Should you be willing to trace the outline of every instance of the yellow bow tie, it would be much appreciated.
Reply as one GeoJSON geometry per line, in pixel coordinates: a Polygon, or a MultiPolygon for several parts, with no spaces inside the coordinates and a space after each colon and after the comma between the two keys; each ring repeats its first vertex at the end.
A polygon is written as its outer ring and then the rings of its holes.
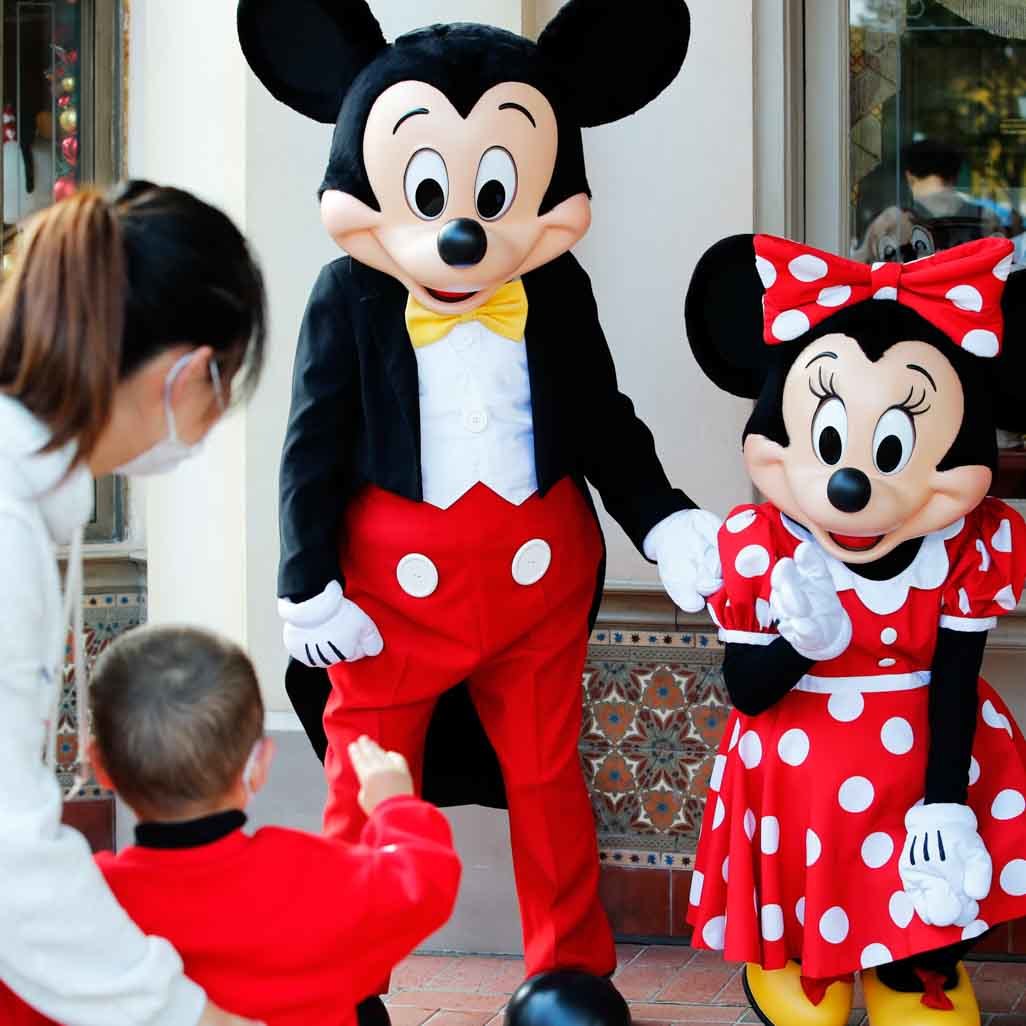
{"type": "Polygon", "coordinates": [[[515,342],[523,341],[529,304],[522,281],[518,279],[505,285],[497,291],[492,298],[480,307],[470,312],[457,315],[438,314],[425,308],[411,295],[408,300],[405,316],[409,335],[414,347],[418,348],[432,344],[444,338],[457,324],[478,321],[491,331],[515,342]]]}

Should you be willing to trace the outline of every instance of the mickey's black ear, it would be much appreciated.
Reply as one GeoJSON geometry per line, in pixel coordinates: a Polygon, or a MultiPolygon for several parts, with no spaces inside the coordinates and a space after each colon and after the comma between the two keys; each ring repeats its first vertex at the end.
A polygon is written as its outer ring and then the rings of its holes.
{"type": "Polygon", "coordinates": [[[545,56],[558,67],[579,126],[588,127],[614,122],[638,111],[658,96],[676,77],[686,56],[690,37],[690,16],[685,0],[570,0],[543,31],[537,43],[545,56]]]}
{"type": "Polygon", "coordinates": [[[720,388],[740,397],[756,398],[760,393],[770,361],[771,349],[763,340],[762,298],[764,289],[756,268],[753,235],[737,235],[722,240],[710,248],[699,261],[687,294],[685,309],[686,330],[692,350],[703,372],[720,388]]]}
{"type": "Polygon", "coordinates": [[[1014,271],[1009,277],[1002,296],[1002,310],[1004,318],[1004,330],[1001,354],[998,358],[985,361],[992,366],[993,411],[996,426],[1012,432],[1026,433],[1026,270],[1014,271]]]}
{"type": "Polygon", "coordinates": [[[346,93],[356,77],[387,45],[379,25],[365,0],[240,0],[237,14],[238,32],[244,54],[252,70],[273,96],[297,112],[322,123],[335,124],[346,93]]]}

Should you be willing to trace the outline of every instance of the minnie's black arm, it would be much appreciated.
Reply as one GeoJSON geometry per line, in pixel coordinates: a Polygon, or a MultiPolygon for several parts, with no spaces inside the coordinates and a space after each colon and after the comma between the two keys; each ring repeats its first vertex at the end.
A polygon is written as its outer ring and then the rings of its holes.
{"type": "Polygon", "coordinates": [[[930,741],[926,775],[925,800],[927,804],[942,803],[965,804],[967,800],[969,771],[977,721],[978,681],[988,632],[962,632],[941,628],[938,635],[929,688],[929,719],[930,741]]]}
{"type": "Polygon", "coordinates": [[[789,693],[815,663],[800,654],[781,636],[767,646],[730,642],[726,643],[723,670],[726,686],[732,702],[740,712],[752,716],[765,712],[789,693]]]}

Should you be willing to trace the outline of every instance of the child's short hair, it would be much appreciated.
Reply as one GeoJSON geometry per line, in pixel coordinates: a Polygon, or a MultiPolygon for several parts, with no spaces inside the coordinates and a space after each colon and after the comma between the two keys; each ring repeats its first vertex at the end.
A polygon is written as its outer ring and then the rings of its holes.
{"type": "Polygon", "coordinates": [[[115,641],[97,662],[92,678],[90,697],[93,735],[105,768],[120,795],[132,807],[149,815],[175,816],[187,812],[191,806],[220,798],[233,787],[255,744],[263,734],[264,708],[254,667],[240,647],[209,632],[187,627],[144,627],[132,631],[115,641]]]}

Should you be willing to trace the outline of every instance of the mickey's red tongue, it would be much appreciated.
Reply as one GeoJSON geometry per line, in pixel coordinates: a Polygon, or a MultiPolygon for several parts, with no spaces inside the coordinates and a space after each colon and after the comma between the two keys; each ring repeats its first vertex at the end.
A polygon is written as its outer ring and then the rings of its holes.
{"type": "Polygon", "coordinates": [[[866,537],[864,536],[850,536],[833,533],[830,534],[831,539],[840,546],[846,549],[854,551],[864,551],[872,548],[882,539],[882,535],[866,537]]]}

